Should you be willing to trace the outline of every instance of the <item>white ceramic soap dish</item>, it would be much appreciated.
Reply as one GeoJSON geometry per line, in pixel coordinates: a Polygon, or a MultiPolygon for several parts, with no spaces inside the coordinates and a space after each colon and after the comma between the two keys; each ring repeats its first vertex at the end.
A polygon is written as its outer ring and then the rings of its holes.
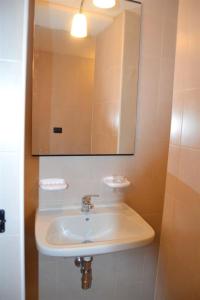
{"type": "Polygon", "coordinates": [[[42,190],[51,191],[57,191],[64,190],[68,188],[68,185],[64,179],[60,178],[48,178],[44,179],[41,179],[39,183],[39,185],[42,190]]]}
{"type": "Polygon", "coordinates": [[[124,176],[109,176],[104,178],[103,177],[103,182],[108,186],[112,188],[124,188],[129,186],[130,184],[130,183],[126,177],[124,176]]]}

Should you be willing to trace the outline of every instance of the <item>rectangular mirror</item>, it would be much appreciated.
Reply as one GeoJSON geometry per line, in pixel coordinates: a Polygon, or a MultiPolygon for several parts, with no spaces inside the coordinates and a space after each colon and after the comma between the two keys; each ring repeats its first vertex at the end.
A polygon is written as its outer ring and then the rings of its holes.
{"type": "Polygon", "coordinates": [[[34,43],[33,82],[32,137],[32,155],[112,155],[123,154],[130,155],[134,153],[138,73],[141,13],[141,5],[138,1],[126,0],[84,0],[36,0],[35,9],[34,43]],[[105,3],[113,2],[114,7],[107,9],[94,6],[105,3]],[[86,37],[76,37],[80,35],[86,37]]]}

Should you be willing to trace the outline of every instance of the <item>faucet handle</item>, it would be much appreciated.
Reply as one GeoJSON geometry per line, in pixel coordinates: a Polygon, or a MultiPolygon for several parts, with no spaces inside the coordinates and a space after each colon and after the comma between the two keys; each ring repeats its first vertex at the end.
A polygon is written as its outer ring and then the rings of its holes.
{"type": "Polygon", "coordinates": [[[92,194],[88,195],[85,195],[82,199],[83,203],[84,202],[90,203],[91,202],[91,198],[94,197],[99,197],[99,195],[97,194],[92,194]]]}

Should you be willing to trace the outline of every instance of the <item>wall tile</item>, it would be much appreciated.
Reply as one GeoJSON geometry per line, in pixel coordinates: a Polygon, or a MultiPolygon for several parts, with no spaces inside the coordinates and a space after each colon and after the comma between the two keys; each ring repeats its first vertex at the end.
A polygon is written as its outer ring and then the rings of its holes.
{"type": "Polygon", "coordinates": [[[183,118],[182,133],[181,144],[184,146],[192,147],[200,149],[200,124],[199,120],[200,112],[200,88],[199,90],[193,89],[195,90],[191,90],[184,92],[184,105],[183,118]]]}
{"type": "Polygon", "coordinates": [[[23,11],[24,0],[2,0],[0,4],[0,10],[4,12],[1,14],[0,23],[0,34],[1,42],[3,38],[3,41],[0,45],[0,59],[13,60],[20,60],[22,57],[22,49],[23,27],[23,20],[24,16],[23,11]],[[6,40],[5,38],[6,35],[6,40]]]}
{"type": "Polygon", "coordinates": [[[184,102],[185,96],[185,92],[177,91],[179,92],[174,92],[173,99],[173,108],[172,113],[171,128],[170,143],[176,145],[180,145],[181,143],[182,126],[183,116],[184,102]]]}
{"type": "Polygon", "coordinates": [[[145,254],[144,257],[144,264],[143,275],[142,290],[142,294],[141,299],[143,300],[154,299],[154,284],[156,276],[156,273],[155,264],[157,264],[157,260],[158,246],[157,241],[145,248],[144,249],[145,254]]]}
{"type": "Polygon", "coordinates": [[[58,299],[63,300],[67,298],[72,299],[109,299],[121,299],[123,294],[124,299],[130,299],[130,295],[142,300],[142,292],[141,281],[143,274],[143,269],[144,251],[136,249],[129,251],[118,253],[98,256],[94,257],[93,266],[93,284],[91,289],[87,291],[83,291],[81,288],[81,274],[79,269],[74,266],[74,259],[72,258],[64,259],[66,258],[53,258],[50,260],[46,260],[44,256],[40,256],[40,266],[42,269],[42,274],[41,281],[44,285],[40,285],[40,299],[44,299],[53,300],[58,299]],[[52,267],[54,267],[54,272],[49,276],[44,274],[48,274],[52,267]],[[125,275],[122,271],[123,268],[127,270],[125,275]],[[47,290],[49,284],[51,284],[51,289],[47,290]],[[120,285],[120,292],[116,287],[120,285]],[[70,289],[66,289],[66,286],[70,286],[70,289]],[[110,274],[115,274],[115,276],[110,276],[110,274]],[[57,282],[57,286],[55,288],[55,282],[57,282]]]}
{"type": "Polygon", "coordinates": [[[56,275],[57,277],[56,270],[56,262],[48,262],[40,259],[39,268],[39,299],[42,300],[52,300],[59,299],[61,298],[57,298],[56,290],[56,275]]]}
{"type": "Polygon", "coordinates": [[[182,148],[180,154],[179,178],[186,184],[188,185],[196,191],[200,193],[200,151],[188,148],[182,148]]]}
{"type": "Polygon", "coordinates": [[[15,63],[0,61],[0,107],[3,109],[0,109],[0,151],[12,151],[17,149],[17,145],[19,140],[18,132],[19,126],[19,103],[21,94],[21,63],[15,63]]]}
{"type": "Polygon", "coordinates": [[[10,235],[19,234],[20,230],[20,212],[18,208],[19,202],[20,201],[19,196],[19,170],[18,172],[19,164],[19,160],[17,154],[13,153],[0,152],[0,205],[1,209],[5,209],[7,222],[6,223],[6,234],[10,235]]]}
{"type": "Polygon", "coordinates": [[[1,276],[0,285],[1,295],[1,299],[11,300],[15,299],[17,300],[21,300],[22,298],[22,291],[20,290],[21,286],[21,262],[20,258],[21,254],[21,245],[18,236],[12,236],[2,235],[1,233],[0,240],[0,254],[1,276]],[[6,270],[12,270],[12,272],[8,271],[6,270]]]}
{"type": "Polygon", "coordinates": [[[180,151],[181,151],[180,147],[174,145],[170,145],[169,149],[168,166],[168,172],[175,176],[178,176],[179,174],[180,155],[180,151]]]}
{"type": "Polygon", "coordinates": [[[143,35],[142,44],[141,54],[143,58],[143,56],[157,58],[161,55],[162,43],[162,31],[160,30],[162,26],[162,15],[148,14],[146,14],[144,18],[142,23],[141,34],[143,35]]]}
{"type": "Polygon", "coordinates": [[[170,147],[169,151],[168,168],[162,229],[159,258],[155,300],[188,300],[186,299],[196,300],[200,298],[199,286],[200,260],[199,252],[200,248],[199,239],[200,235],[199,226],[200,204],[200,135],[199,118],[200,120],[199,93],[200,86],[199,75],[199,58],[200,48],[199,39],[200,35],[199,28],[199,18],[198,11],[200,7],[199,1],[193,0],[189,1],[185,0],[179,0],[178,26],[176,54],[174,92],[170,147]]]}

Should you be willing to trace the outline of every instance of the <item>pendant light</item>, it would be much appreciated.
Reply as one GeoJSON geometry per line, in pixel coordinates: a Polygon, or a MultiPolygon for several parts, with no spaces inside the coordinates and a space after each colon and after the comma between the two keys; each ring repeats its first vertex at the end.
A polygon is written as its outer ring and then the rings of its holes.
{"type": "Polygon", "coordinates": [[[73,16],[71,28],[71,33],[70,31],[71,36],[78,38],[83,38],[87,37],[87,19],[85,15],[85,14],[82,13],[82,9],[84,1],[85,0],[82,0],[81,3],[79,12],[77,13],[73,16]]]}
{"type": "Polygon", "coordinates": [[[93,3],[96,7],[104,9],[108,9],[114,7],[116,4],[116,0],[93,0],[93,3]]]}

